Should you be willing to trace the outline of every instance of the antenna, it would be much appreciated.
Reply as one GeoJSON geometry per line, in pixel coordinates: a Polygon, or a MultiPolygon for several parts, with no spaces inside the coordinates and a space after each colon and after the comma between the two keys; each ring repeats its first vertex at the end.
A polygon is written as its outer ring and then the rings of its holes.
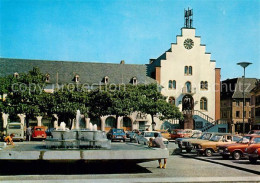
{"type": "Polygon", "coordinates": [[[189,9],[188,7],[188,10],[185,10],[184,8],[184,27],[187,28],[193,28],[193,9],[189,9]]]}

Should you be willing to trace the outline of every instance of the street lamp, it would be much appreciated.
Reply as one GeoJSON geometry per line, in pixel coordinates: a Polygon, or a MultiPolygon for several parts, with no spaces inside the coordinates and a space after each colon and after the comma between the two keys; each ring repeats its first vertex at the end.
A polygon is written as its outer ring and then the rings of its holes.
{"type": "Polygon", "coordinates": [[[244,89],[245,77],[245,68],[249,65],[253,63],[247,62],[240,62],[236,64],[239,65],[244,68],[243,84],[243,136],[245,133],[245,124],[244,117],[245,115],[244,116],[245,110],[244,112],[245,100],[245,93],[244,89]]]}

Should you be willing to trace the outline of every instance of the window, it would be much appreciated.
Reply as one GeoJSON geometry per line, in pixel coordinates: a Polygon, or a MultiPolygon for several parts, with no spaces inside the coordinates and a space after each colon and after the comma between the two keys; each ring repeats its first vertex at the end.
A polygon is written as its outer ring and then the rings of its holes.
{"type": "Polygon", "coordinates": [[[206,81],[201,81],[200,84],[201,89],[206,90],[208,89],[208,82],[206,81]]]}
{"type": "Polygon", "coordinates": [[[137,79],[138,78],[134,77],[132,79],[132,84],[135,85],[137,84],[137,79]]]}
{"type": "Polygon", "coordinates": [[[109,82],[109,78],[110,77],[106,76],[104,78],[104,83],[107,84],[109,82]]]}
{"type": "Polygon", "coordinates": [[[240,104],[240,102],[238,101],[236,101],[236,106],[239,106],[240,104]]]}
{"type": "Polygon", "coordinates": [[[170,89],[176,89],[176,81],[174,80],[169,80],[168,87],[170,89]]]}
{"type": "Polygon", "coordinates": [[[189,75],[192,75],[192,66],[189,66],[189,75]]]}
{"type": "Polygon", "coordinates": [[[46,82],[50,82],[50,75],[48,74],[46,74],[46,79],[45,80],[46,82]]]}
{"type": "Polygon", "coordinates": [[[171,89],[172,89],[172,82],[173,81],[169,80],[168,88],[171,89]]]}
{"type": "Polygon", "coordinates": [[[236,111],[236,118],[239,118],[240,116],[240,111],[236,111]]]}
{"type": "Polygon", "coordinates": [[[207,99],[204,97],[202,97],[200,101],[200,109],[203,110],[207,110],[207,99]]]}
{"type": "Polygon", "coordinates": [[[187,93],[191,93],[191,83],[189,81],[185,83],[186,91],[187,93]]]}
{"type": "Polygon", "coordinates": [[[185,66],[184,69],[184,74],[187,75],[192,75],[192,66],[185,66]]]}
{"type": "Polygon", "coordinates": [[[174,79],[172,82],[173,89],[176,89],[176,81],[174,79]]]}
{"type": "Polygon", "coordinates": [[[184,72],[185,70],[185,75],[188,75],[188,66],[185,66],[184,72]]]}
{"type": "Polygon", "coordinates": [[[173,105],[175,105],[175,98],[173,97],[169,97],[169,98],[168,102],[173,105]]]}
{"type": "Polygon", "coordinates": [[[75,82],[79,82],[79,75],[76,75],[75,78],[75,82]]]}
{"type": "Polygon", "coordinates": [[[18,79],[19,77],[19,75],[16,71],[13,76],[14,76],[14,78],[18,79]]]}

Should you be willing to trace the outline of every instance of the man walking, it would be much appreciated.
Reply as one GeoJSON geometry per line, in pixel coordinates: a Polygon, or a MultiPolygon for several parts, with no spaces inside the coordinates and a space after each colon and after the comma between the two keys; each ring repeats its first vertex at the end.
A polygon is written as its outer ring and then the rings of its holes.
{"type": "Polygon", "coordinates": [[[26,129],[26,133],[27,141],[30,141],[31,140],[32,130],[30,126],[26,129]]]}

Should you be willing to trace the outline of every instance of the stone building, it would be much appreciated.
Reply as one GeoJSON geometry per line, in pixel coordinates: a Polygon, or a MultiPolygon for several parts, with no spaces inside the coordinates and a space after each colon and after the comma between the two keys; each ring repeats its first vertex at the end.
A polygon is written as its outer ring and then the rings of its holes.
{"type": "MultiPolygon", "coordinates": [[[[227,121],[229,126],[230,132],[237,132],[242,133],[243,129],[243,78],[236,78],[232,79],[229,79],[222,81],[221,86],[222,86],[221,93],[221,109],[220,107],[221,115],[221,119],[225,120],[227,121]]],[[[251,117],[251,113],[250,98],[251,100],[250,92],[255,86],[255,82],[258,80],[254,78],[245,78],[245,114],[244,112],[245,120],[245,131],[249,131],[250,127],[249,122],[251,117]]]]}
{"type": "MultiPolygon", "coordinates": [[[[0,76],[4,76],[13,74],[14,76],[22,72],[27,72],[36,66],[40,68],[41,72],[46,74],[46,81],[48,84],[45,90],[48,92],[52,92],[54,88],[65,83],[77,82],[86,84],[91,89],[107,83],[124,84],[152,83],[157,82],[162,88],[161,93],[167,97],[167,101],[172,104],[177,106],[182,111],[191,111],[191,118],[189,119],[190,127],[204,131],[226,131],[226,126],[218,127],[219,123],[215,123],[220,119],[220,68],[216,68],[215,60],[211,60],[211,54],[206,51],[206,45],[202,44],[200,36],[196,36],[196,30],[192,25],[193,22],[192,17],[193,15],[192,10],[185,10],[184,20],[185,22],[184,26],[181,30],[181,35],[177,35],[176,43],[172,43],[169,49],[156,59],[150,59],[150,63],[145,65],[127,64],[123,61],[119,64],[80,62],[34,60],[24,59],[20,59],[0,58],[0,76]]],[[[119,118],[116,123],[114,116],[107,116],[100,119],[86,119],[88,125],[89,121],[97,124],[100,129],[107,130],[112,127],[122,127],[126,129],[146,128],[151,126],[151,116],[144,114],[136,113],[124,118],[119,118]]],[[[178,123],[178,121],[161,121],[156,117],[156,129],[160,129],[163,123],[169,124],[178,123]]],[[[46,119],[40,117],[33,121],[39,124],[46,119]]]]}
{"type": "Polygon", "coordinates": [[[255,87],[251,90],[250,95],[251,93],[251,119],[252,129],[256,129],[260,130],[260,82],[259,79],[256,83],[255,87]]]}

